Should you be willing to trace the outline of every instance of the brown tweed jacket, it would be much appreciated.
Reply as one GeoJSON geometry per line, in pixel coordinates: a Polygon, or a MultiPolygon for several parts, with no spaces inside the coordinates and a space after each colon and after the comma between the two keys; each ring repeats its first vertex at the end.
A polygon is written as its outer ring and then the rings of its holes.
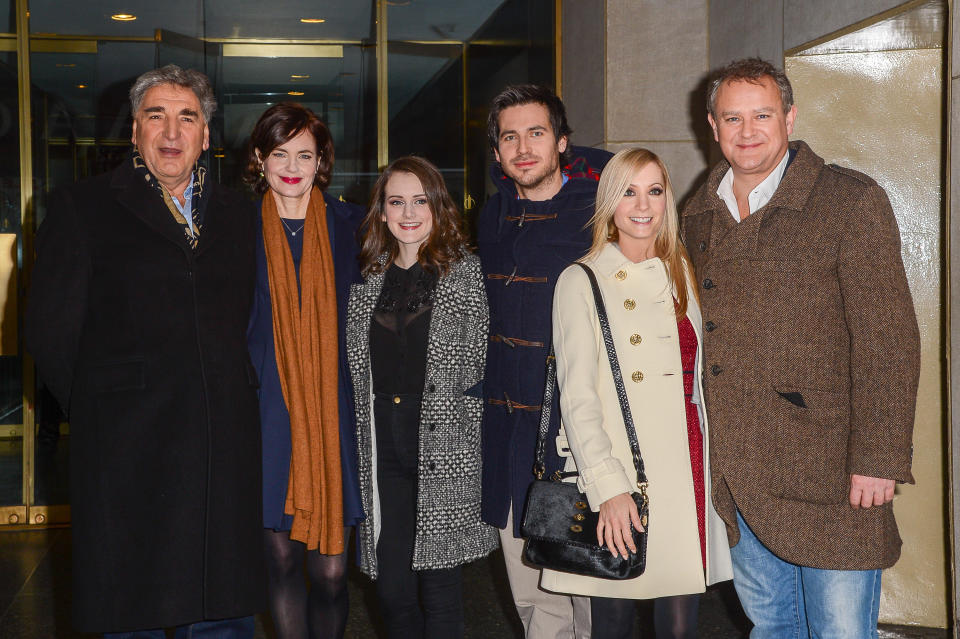
{"type": "Polygon", "coordinates": [[[804,142],[792,142],[796,154],[770,202],[738,224],[715,192],[729,165],[721,161],[683,211],[683,236],[697,271],[705,325],[705,396],[709,419],[714,505],[727,524],[731,546],[738,542],[737,508],[760,540],[779,557],[799,565],[828,569],[872,569],[892,566],[899,557],[901,543],[891,505],[855,510],[848,503],[851,473],[912,483],[911,442],[920,360],[918,328],[900,252],[899,230],[886,194],[871,178],[846,168],[825,164],[804,142]]]}

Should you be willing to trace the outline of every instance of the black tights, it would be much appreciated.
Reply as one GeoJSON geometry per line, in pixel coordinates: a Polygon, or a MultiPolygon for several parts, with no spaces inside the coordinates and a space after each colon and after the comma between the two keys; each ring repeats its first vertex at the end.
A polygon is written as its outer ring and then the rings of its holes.
{"type": "MultiPolygon", "coordinates": [[[[654,622],[657,639],[695,639],[700,598],[699,594],[660,597],[654,600],[654,622]]],[[[634,621],[636,614],[636,601],[631,599],[591,597],[591,616],[593,620],[602,620],[602,623],[592,623],[592,639],[629,639],[633,638],[634,621]]]]}
{"type": "MultiPolygon", "coordinates": [[[[316,551],[307,551],[304,543],[290,539],[289,532],[264,529],[264,544],[267,567],[269,607],[278,639],[339,639],[343,637],[347,621],[348,605],[346,570],[346,551],[338,555],[324,555],[316,551]],[[303,574],[304,560],[310,585],[308,594],[303,574]]],[[[348,539],[350,529],[345,529],[343,539],[348,539]]]]}

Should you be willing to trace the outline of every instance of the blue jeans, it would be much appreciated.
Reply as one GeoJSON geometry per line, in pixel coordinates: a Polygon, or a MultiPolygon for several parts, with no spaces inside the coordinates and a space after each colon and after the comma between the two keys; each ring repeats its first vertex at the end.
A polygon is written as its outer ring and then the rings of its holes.
{"type": "MultiPolygon", "coordinates": [[[[174,639],[253,639],[255,630],[255,622],[253,616],[211,621],[204,621],[178,626],[175,631],[174,639]]],[[[104,639],[166,639],[166,632],[162,629],[125,632],[104,634],[104,639]]]]}
{"type": "Polygon", "coordinates": [[[734,575],[734,585],[743,608],[754,625],[750,639],[878,639],[877,625],[881,587],[881,570],[831,570],[803,567],[781,560],[759,541],[738,512],[737,517],[741,539],[731,550],[734,575]]]}

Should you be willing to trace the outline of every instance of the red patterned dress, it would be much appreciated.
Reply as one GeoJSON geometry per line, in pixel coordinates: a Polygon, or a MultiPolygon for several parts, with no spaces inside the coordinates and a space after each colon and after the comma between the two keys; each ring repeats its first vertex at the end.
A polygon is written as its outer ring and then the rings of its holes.
{"type": "Polygon", "coordinates": [[[678,320],[679,341],[683,374],[683,383],[685,398],[686,419],[695,498],[702,560],[705,567],[705,494],[703,448],[703,440],[697,406],[691,402],[695,381],[696,359],[698,342],[696,333],[689,319],[684,316],[678,320]]]}

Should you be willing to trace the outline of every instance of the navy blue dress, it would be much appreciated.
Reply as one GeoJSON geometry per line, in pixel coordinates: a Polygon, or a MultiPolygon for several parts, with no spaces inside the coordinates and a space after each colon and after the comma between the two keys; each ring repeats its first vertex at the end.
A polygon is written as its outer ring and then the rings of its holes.
{"type": "MultiPolygon", "coordinates": [[[[288,485],[291,444],[289,417],[282,394],[274,347],[271,303],[261,218],[258,214],[256,251],[257,280],[253,306],[248,331],[248,345],[253,365],[258,373],[262,440],[263,476],[263,527],[278,531],[291,530],[293,518],[283,512],[288,485]]],[[[357,450],[352,386],[347,363],[344,332],[346,309],[350,284],[361,281],[357,259],[356,228],[364,213],[361,208],[334,199],[324,194],[327,210],[327,225],[334,258],[338,319],[339,347],[339,368],[338,375],[340,452],[343,482],[344,526],[354,526],[364,519],[357,470],[357,450]]],[[[297,231],[303,222],[296,220],[286,220],[285,231],[299,281],[299,265],[302,252],[302,231],[297,231]]]]}

